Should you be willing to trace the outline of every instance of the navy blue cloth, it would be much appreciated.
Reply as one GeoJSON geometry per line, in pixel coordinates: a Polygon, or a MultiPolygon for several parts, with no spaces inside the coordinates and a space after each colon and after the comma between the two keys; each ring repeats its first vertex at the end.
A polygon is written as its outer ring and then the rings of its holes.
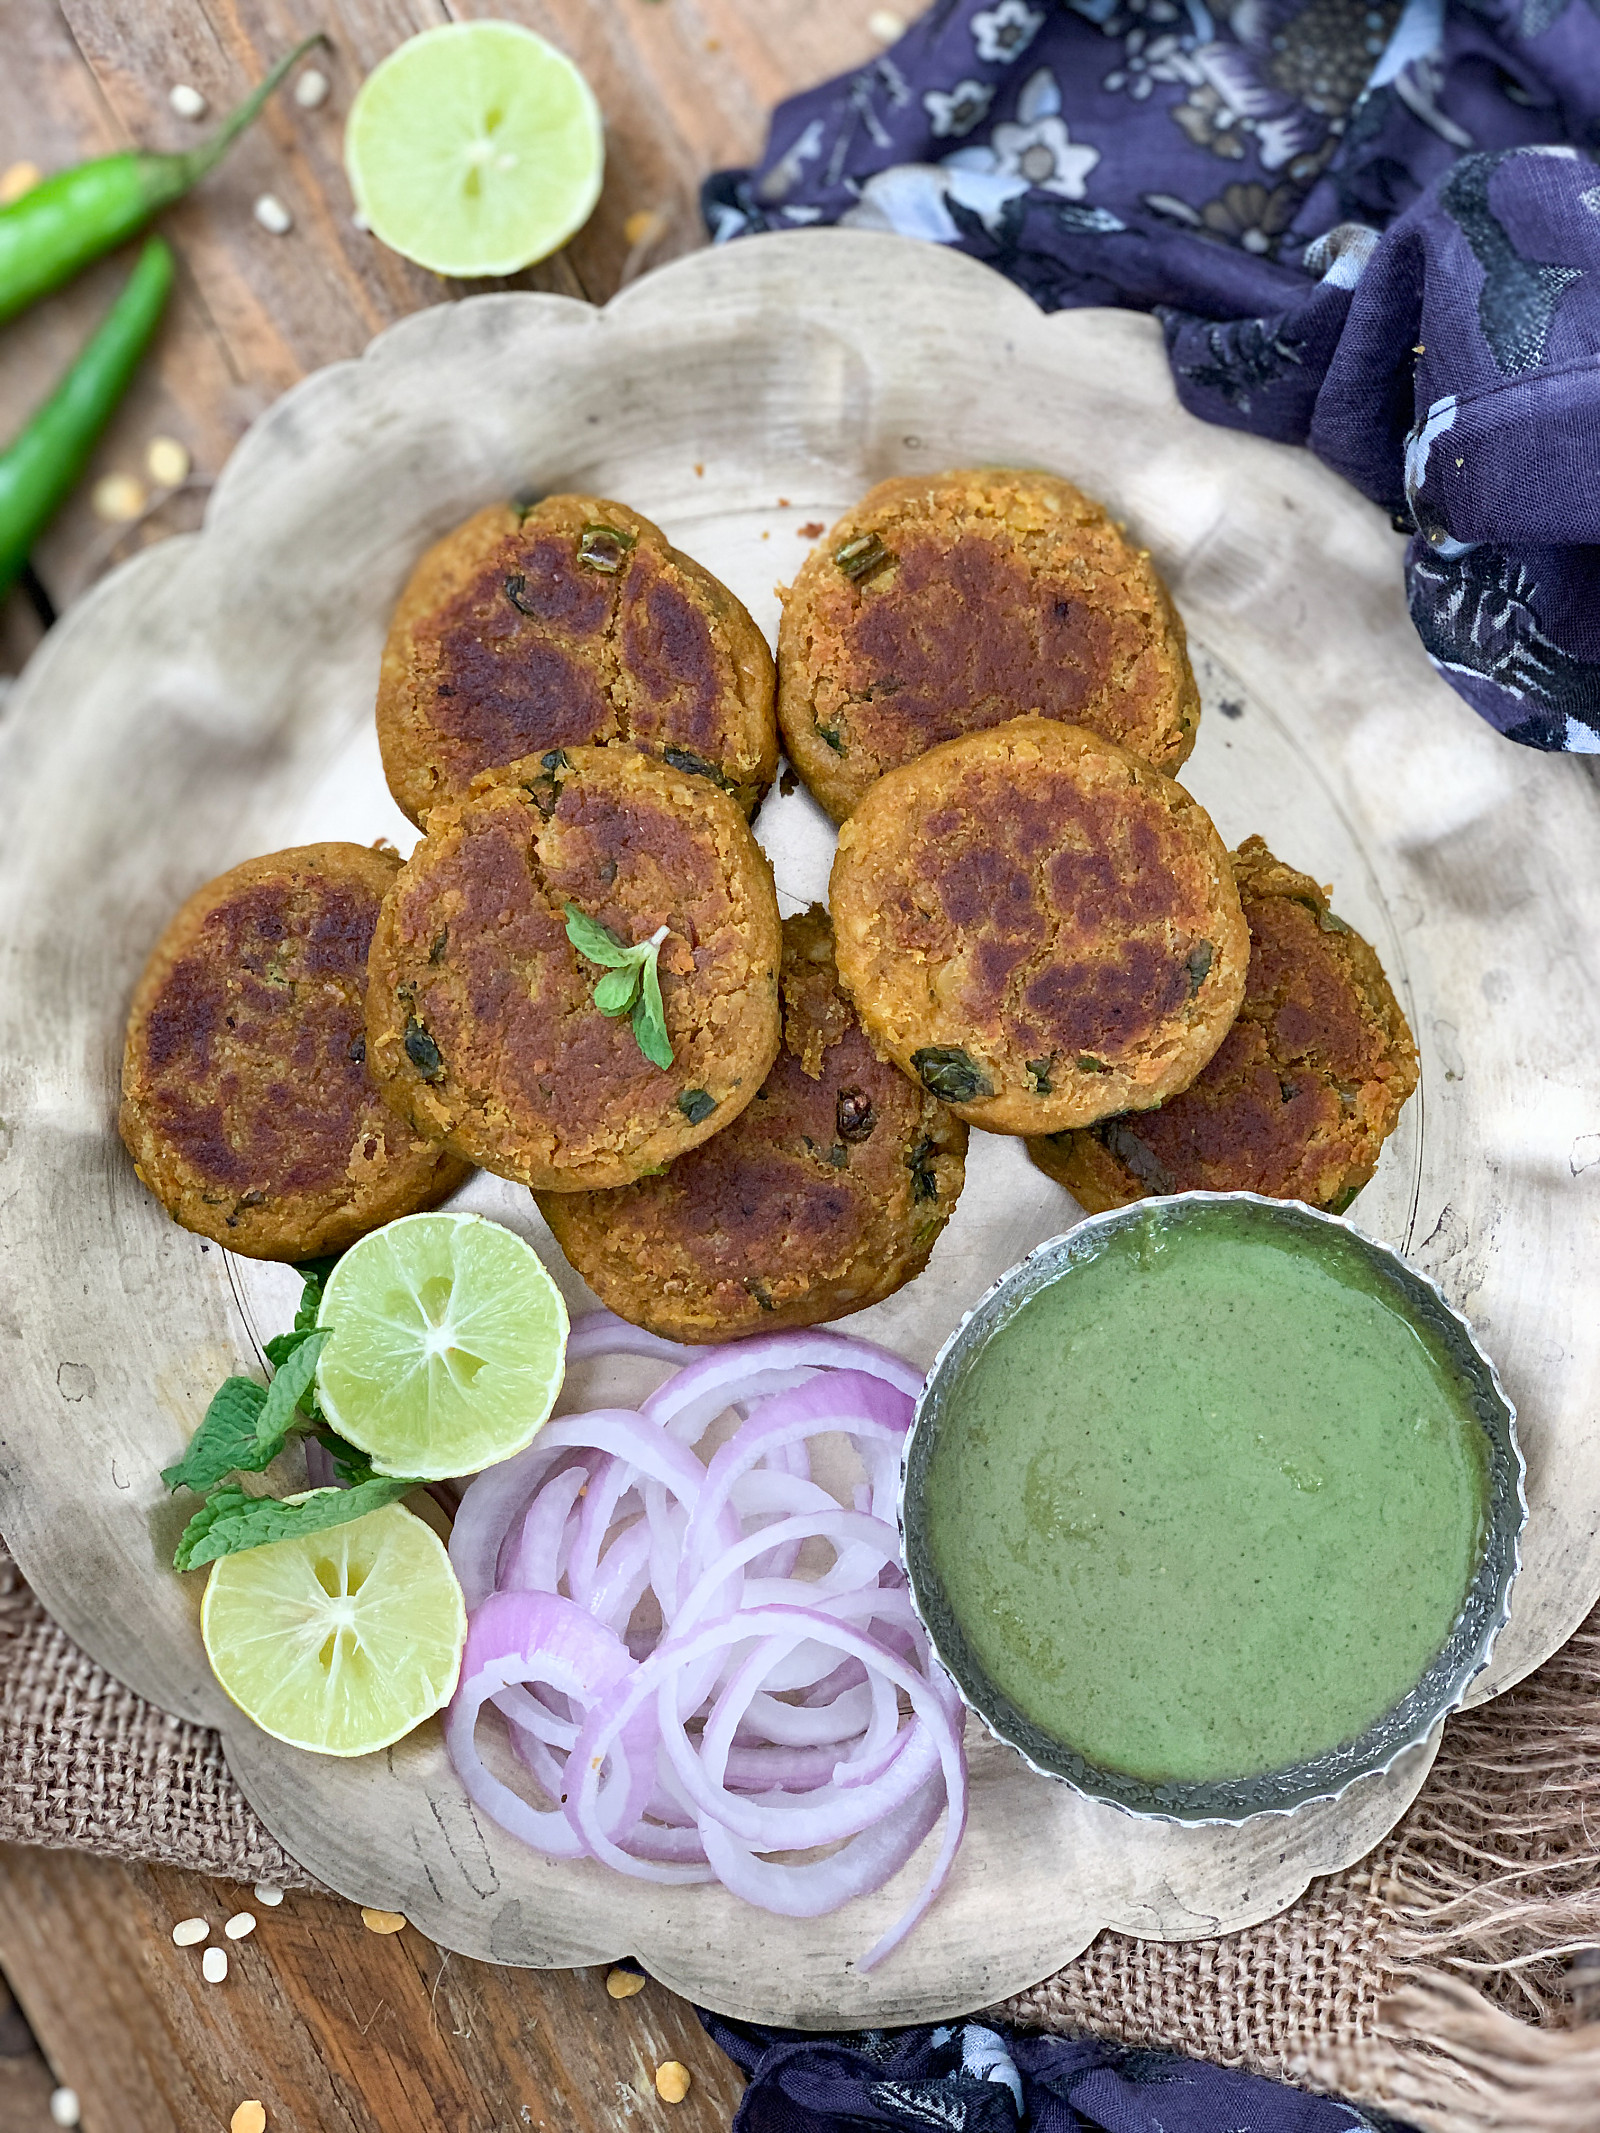
{"type": "Polygon", "coordinates": [[[1397,2122],[1343,2102],[1167,2053],[1133,2050],[1101,2041],[1000,2030],[973,2023],[827,2038],[736,2023],[700,2011],[709,2034],[747,2074],[749,2084],[733,2122],[733,2133],[851,2133],[859,2127],[936,2128],[942,2133],[1165,2133],[1410,2133],[1397,2122]]]}
{"type": "Polygon", "coordinates": [[[780,106],[761,166],[712,178],[704,205],[715,238],[828,221],[931,238],[993,264],[1047,308],[1098,303],[1152,310],[1162,323],[1180,399],[1197,416],[1314,450],[1412,534],[1405,560],[1411,614],[1436,668],[1503,734],[1539,748],[1600,752],[1600,59],[1600,0],[1006,0],[938,0],[891,49],[859,71],[780,106]]]}

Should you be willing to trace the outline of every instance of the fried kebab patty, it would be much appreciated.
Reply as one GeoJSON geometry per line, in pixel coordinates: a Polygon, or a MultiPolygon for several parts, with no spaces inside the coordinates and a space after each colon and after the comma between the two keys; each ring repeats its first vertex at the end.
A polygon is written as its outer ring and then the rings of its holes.
{"type": "Polygon", "coordinates": [[[840,976],[872,1041],[971,1123],[1009,1134],[1056,1132],[1125,1110],[1150,1108],[1189,1083],[1222,1041],[1242,1000],[1250,943],[1226,850],[1206,814],[1183,789],[1118,746],[1086,731],[1039,719],[1023,719],[937,747],[876,783],[841,829],[830,896],[840,976]]]}
{"type": "Polygon", "coordinates": [[[651,520],[607,498],[555,495],[525,509],[505,503],[488,507],[436,543],[418,563],[395,611],[382,659],[376,717],[385,774],[398,805],[420,826],[438,801],[459,798],[484,771],[516,775],[516,766],[558,748],[627,740],[729,791],[750,814],[775,774],[774,670],[767,644],[741,602],[703,567],[673,548],[651,520]]]}
{"type": "Polygon", "coordinates": [[[779,719],[787,752],[807,787],[835,820],[843,820],[878,777],[938,744],[1027,714],[1092,729],[1171,774],[1193,747],[1201,709],[1180,618],[1146,552],[1132,546],[1100,505],[1063,480],[1044,473],[989,469],[883,481],[842,518],[802,566],[785,599],[779,637],[779,719]]]}
{"type": "Polygon", "coordinates": [[[783,922],[783,1048],[755,1099],[728,1128],[657,1175],[615,1192],[539,1195],[539,1205],[567,1258],[618,1316],[672,1339],[698,1344],[832,1320],[881,1301],[921,1272],[954,1207],[963,1183],[967,1128],[895,1068],[876,1057],[837,981],[828,915],[816,906],[783,922]]]}
{"type": "Polygon", "coordinates": [[[165,930],[135,990],[125,1046],[120,1128],[141,1179],[179,1223],[246,1256],[295,1261],[338,1251],[377,1225],[441,1200],[468,1176],[470,1165],[405,1127],[379,1096],[365,1069],[364,998],[368,949],[384,896],[400,869],[395,853],[328,842],[251,860],[206,885],[188,900],[165,930]]]}
{"type": "Polygon", "coordinates": [[[551,752],[548,769],[526,785],[495,785],[433,810],[427,833],[386,898],[369,958],[368,1064],[388,1099],[419,1131],[496,1173],[545,1191],[624,1186],[715,1134],[753,1098],[778,1051],[780,927],[770,868],[735,801],[706,782],[629,748],[593,747],[551,752]],[[566,931],[568,905],[631,948],[665,929],[657,963],[673,1064],[663,1070],[644,1055],[628,1016],[608,1017],[594,1003],[603,969],[575,949],[566,931]]]}
{"type": "Polygon", "coordinates": [[[1260,837],[1251,837],[1232,858],[1252,945],[1244,1001],[1233,1027],[1192,1086],[1144,1117],[1113,1117],[1086,1128],[1028,1142],[1033,1161],[1094,1213],[1147,1196],[1190,1190],[1249,1191],[1341,1212],[1373,1175],[1382,1148],[1418,1080],[1417,1054],[1412,1034],[1373,949],[1331,910],[1326,892],[1313,880],[1276,860],[1260,837]]]}

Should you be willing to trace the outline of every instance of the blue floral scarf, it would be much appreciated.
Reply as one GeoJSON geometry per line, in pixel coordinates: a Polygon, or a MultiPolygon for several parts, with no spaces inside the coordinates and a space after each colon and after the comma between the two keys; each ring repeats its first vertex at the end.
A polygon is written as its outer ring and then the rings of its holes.
{"type": "Polygon", "coordinates": [[[731,2133],[860,2133],[869,2128],[935,2129],[935,2133],[1155,2133],[1410,2133],[1397,2122],[1340,2101],[1167,2053],[1129,2049],[1101,2041],[1000,2031],[974,2022],[828,2038],[728,2021],[701,2010],[701,2022],[750,2079],[731,2133]]]}
{"type": "Polygon", "coordinates": [[[1410,611],[1432,663],[1503,734],[1541,749],[1600,752],[1600,76],[1599,0],[1034,0],[941,0],[868,67],[782,105],[760,167],[711,179],[704,205],[715,238],[823,222],[899,232],[956,247],[999,268],[1044,306],[1113,305],[1152,310],[1162,324],[1180,398],[1197,416],[1311,449],[1390,513],[1409,540],[1405,563],[1410,611]]]}

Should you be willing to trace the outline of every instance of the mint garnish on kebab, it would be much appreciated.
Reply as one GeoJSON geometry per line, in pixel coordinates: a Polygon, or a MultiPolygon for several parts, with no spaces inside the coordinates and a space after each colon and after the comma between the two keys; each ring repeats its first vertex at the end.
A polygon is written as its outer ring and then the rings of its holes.
{"type": "Polygon", "coordinates": [[[594,985],[594,1005],[610,1019],[630,1015],[634,1036],[643,1055],[659,1068],[671,1067],[674,1055],[667,1032],[658,968],[659,951],[670,929],[663,924],[648,939],[630,947],[622,942],[612,931],[568,902],[565,906],[567,937],[579,954],[605,971],[594,985]]]}

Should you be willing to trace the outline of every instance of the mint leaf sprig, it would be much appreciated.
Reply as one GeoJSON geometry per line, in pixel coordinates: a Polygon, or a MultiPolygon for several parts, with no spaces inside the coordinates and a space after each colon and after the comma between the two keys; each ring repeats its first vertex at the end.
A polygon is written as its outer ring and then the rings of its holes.
{"type": "Polygon", "coordinates": [[[270,1338],[264,1348],[274,1374],[266,1386],[240,1374],[228,1377],[217,1391],[182,1460],[162,1472],[169,1489],[185,1487],[207,1498],[183,1531],[173,1562],[181,1572],[248,1548],[350,1522],[424,1485],[415,1479],[376,1476],[368,1457],[331,1429],[321,1415],[313,1388],[317,1361],[332,1332],[316,1325],[325,1283],[335,1261],[331,1257],[300,1266],[304,1285],[292,1332],[270,1338]],[[264,1471],[297,1434],[321,1443],[331,1460],[341,1486],[313,1491],[289,1501],[250,1494],[236,1483],[220,1486],[232,1474],[264,1471]]]}
{"type": "Polygon", "coordinates": [[[659,951],[670,930],[665,924],[646,940],[629,947],[612,931],[569,902],[565,904],[567,938],[579,954],[605,971],[594,987],[594,1005],[610,1019],[629,1014],[635,1039],[645,1057],[662,1069],[672,1066],[674,1055],[667,1032],[658,967],[659,951]]]}

